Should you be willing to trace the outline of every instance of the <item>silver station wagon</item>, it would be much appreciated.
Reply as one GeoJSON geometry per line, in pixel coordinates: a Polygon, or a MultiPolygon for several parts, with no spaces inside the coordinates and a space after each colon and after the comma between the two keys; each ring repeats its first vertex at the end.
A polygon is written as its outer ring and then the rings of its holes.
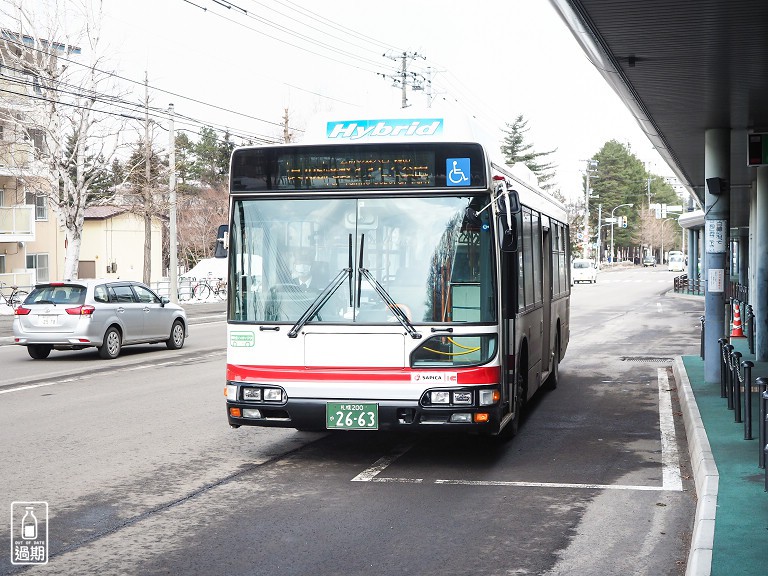
{"type": "Polygon", "coordinates": [[[27,347],[28,354],[35,359],[46,359],[52,350],[75,350],[95,346],[103,359],[117,358],[123,345],[150,343],[165,343],[168,349],[181,349],[189,332],[186,315],[183,308],[158,295],[143,283],[117,280],[74,280],[38,284],[15,311],[13,321],[14,343],[27,347]]]}

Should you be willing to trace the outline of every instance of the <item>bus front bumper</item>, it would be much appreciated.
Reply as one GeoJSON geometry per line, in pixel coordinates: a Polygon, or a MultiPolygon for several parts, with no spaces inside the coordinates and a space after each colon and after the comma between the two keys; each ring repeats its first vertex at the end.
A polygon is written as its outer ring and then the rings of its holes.
{"type": "Polygon", "coordinates": [[[292,399],[281,405],[226,400],[228,422],[232,427],[251,426],[293,428],[301,430],[344,430],[357,431],[366,429],[396,431],[434,431],[438,429],[486,434],[495,434],[499,432],[502,415],[500,405],[439,408],[431,407],[425,408],[417,402],[399,401],[381,401],[373,403],[377,408],[376,427],[368,427],[369,421],[363,422],[364,426],[347,427],[343,423],[339,426],[329,424],[327,410],[330,401],[311,399],[292,399]]]}

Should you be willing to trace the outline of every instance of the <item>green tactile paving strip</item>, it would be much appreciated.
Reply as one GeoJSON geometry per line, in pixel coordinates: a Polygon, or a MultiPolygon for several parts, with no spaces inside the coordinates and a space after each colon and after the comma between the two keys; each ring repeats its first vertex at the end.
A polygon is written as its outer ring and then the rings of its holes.
{"type": "MultiPolygon", "coordinates": [[[[712,575],[746,575],[765,576],[768,572],[768,494],[764,489],[764,470],[758,467],[758,394],[753,392],[753,440],[744,440],[744,424],[734,422],[734,412],[727,409],[727,400],[720,397],[720,384],[705,384],[703,360],[694,356],[684,356],[683,361],[707,435],[719,474],[719,483],[711,571],[712,575]]],[[[733,340],[732,344],[743,356],[743,360],[755,360],[749,353],[746,340],[733,340]]],[[[753,367],[752,377],[768,376],[768,362],[759,362],[753,367]]]]}

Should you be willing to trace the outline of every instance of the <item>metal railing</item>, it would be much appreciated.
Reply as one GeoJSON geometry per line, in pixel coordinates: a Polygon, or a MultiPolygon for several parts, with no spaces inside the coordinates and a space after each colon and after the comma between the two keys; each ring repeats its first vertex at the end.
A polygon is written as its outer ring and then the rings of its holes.
{"type": "Polygon", "coordinates": [[[758,387],[760,407],[759,412],[759,466],[764,469],[764,489],[768,493],[768,466],[766,466],[766,457],[768,454],[768,419],[768,378],[762,377],[757,377],[756,382],[758,387]]]}
{"type": "Polygon", "coordinates": [[[700,278],[688,278],[687,274],[674,277],[673,284],[674,292],[695,295],[704,295],[705,285],[705,281],[700,278]]]}
{"type": "Polygon", "coordinates": [[[727,338],[719,338],[721,356],[720,373],[721,397],[727,399],[727,406],[729,410],[734,410],[734,419],[738,424],[743,422],[744,432],[744,440],[753,440],[752,405],[754,389],[758,391],[759,411],[758,436],[758,466],[765,469],[765,488],[768,493],[768,467],[766,467],[766,456],[768,452],[768,398],[768,377],[758,377],[754,381],[753,387],[752,372],[754,362],[747,360],[741,361],[742,354],[734,349],[727,338]]]}

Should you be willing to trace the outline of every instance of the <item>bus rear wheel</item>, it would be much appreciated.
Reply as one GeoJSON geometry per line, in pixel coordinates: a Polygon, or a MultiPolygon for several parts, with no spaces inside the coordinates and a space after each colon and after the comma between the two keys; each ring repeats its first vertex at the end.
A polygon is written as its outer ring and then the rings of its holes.
{"type": "Polygon", "coordinates": [[[545,383],[546,389],[550,390],[554,390],[557,388],[559,380],[560,347],[560,337],[558,333],[555,343],[553,354],[552,365],[550,373],[545,383]]]}

